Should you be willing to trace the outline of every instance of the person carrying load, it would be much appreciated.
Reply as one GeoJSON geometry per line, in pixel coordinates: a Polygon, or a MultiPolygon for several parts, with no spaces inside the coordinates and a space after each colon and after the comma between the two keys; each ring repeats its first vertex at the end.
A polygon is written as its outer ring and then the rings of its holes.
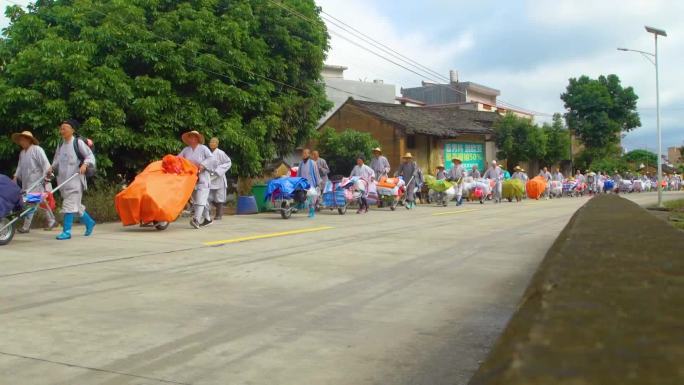
{"type": "Polygon", "coordinates": [[[495,203],[500,203],[502,198],[502,185],[503,173],[501,169],[498,165],[496,160],[492,160],[491,165],[487,170],[483,176],[483,178],[492,180],[495,182],[493,194],[493,198],[495,203]]]}
{"type": "Polygon", "coordinates": [[[447,176],[447,180],[454,183],[454,187],[456,194],[456,205],[460,207],[463,203],[463,199],[462,197],[463,191],[463,180],[466,175],[465,169],[463,168],[461,160],[457,158],[452,159],[453,166],[449,172],[447,176]]]}
{"type": "Polygon", "coordinates": [[[86,173],[96,165],[95,157],[91,149],[86,142],[75,133],[80,126],[77,120],[71,119],[62,122],[59,129],[62,140],[56,150],[52,165],[46,173],[50,177],[54,170],[57,174],[57,181],[60,185],[64,184],[61,189],[62,203],[61,211],[64,215],[63,232],[57,236],[57,240],[70,240],[73,223],[74,215],[78,214],[81,222],[86,226],[85,236],[91,236],[96,224],[92,217],[86,212],[86,208],[82,203],[82,196],[87,187],[86,173]],[[78,178],[71,178],[76,174],[80,174],[78,178]]]}
{"type": "Polygon", "coordinates": [[[375,173],[375,180],[380,180],[384,176],[388,176],[390,171],[390,164],[386,157],[382,155],[382,151],[380,147],[376,147],[373,151],[373,158],[371,162],[370,167],[375,173]]]}
{"type": "Polygon", "coordinates": [[[367,213],[368,211],[369,205],[367,200],[371,182],[375,179],[375,173],[373,169],[365,164],[365,157],[362,155],[357,156],[356,165],[351,171],[350,178],[357,177],[366,182],[368,186],[362,192],[359,198],[359,208],[356,214],[367,213]]]}
{"type": "MultiPolygon", "coordinates": [[[[40,147],[37,139],[28,131],[12,134],[12,140],[22,148],[14,177],[14,181],[21,184],[22,189],[22,193],[45,193],[50,191],[49,182],[45,181],[45,177],[50,167],[50,163],[42,147],[40,147]]],[[[44,210],[47,217],[47,222],[46,231],[52,230],[57,224],[54,213],[48,203],[38,206],[44,210]]],[[[16,230],[20,233],[28,233],[30,230],[35,211],[31,211],[24,218],[23,226],[16,230]]]]}
{"type": "Polygon", "coordinates": [[[403,157],[403,162],[400,166],[396,174],[397,176],[401,176],[406,182],[406,208],[409,209],[415,208],[415,193],[418,175],[418,167],[411,153],[407,152],[403,157]]]}
{"type": "Polygon", "coordinates": [[[198,168],[198,179],[192,194],[193,210],[193,218],[190,223],[193,228],[197,229],[211,225],[213,222],[211,218],[208,202],[210,191],[211,178],[209,170],[215,169],[215,159],[211,151],[204,144],[205,141],[204,136],[197,131],[194,130],[183,133],[182,140],[186,147],[177,155],[188,160],[198,168]]]}
{"type": "Polygon", "coordinates": [[[445,166],[442,164],[441,164],[437,166],[436,170],[435,179],[438,180],[446,180],[447,178],[447,174],[445,170],[445,166]]]}
{"type": "MultiPolygon", "coordinates": [[[[317,163],[311,158],[310,149],[307,148],[302,151],[302,160],[298,168],[297,175],[298,177],[305,178],[308,182],[310,186],[310,190],[317,191],[321,181],[321,177],[317,163]]],[[[307,203],[309,211],[308,218],[314,218],[315,216],[316,199],[313,197],[307,199],[307,203]]]]}

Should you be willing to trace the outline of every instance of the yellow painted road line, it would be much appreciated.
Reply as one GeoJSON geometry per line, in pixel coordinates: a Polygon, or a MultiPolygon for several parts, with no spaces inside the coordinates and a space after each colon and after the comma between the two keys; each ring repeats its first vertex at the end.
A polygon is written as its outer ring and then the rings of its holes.
{"type": "Polygon", "coordinates": [[[432,216],[438,216],[447,215],[464,213],[469,212],[478,211],[481,209],[465,209],[467,210],[450,211],[437,213],[433,213],[432,216]]]}
{"type": "Polygon", "coordinates": [[[250,241],[284,236],[293,235],[323,231],[333,229],[333,227],[327,226],[323,226],[321,227],[307,228],[289,231],[256,235],[237,238],[222,240],[207,242],[204,243],[204,245],[209,246],[216,246],[250,241]]]}

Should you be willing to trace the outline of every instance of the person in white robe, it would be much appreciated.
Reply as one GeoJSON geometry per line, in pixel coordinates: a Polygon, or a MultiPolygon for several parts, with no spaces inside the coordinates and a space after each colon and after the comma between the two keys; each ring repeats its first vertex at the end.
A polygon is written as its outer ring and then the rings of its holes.
{"type": "Polygon", "coordinates": [[[208,200],[209,203],[214,205],[215,209],[215,215],[214,220],[222,220],[223,209],[226,202],[228,185],[227,182],[226,174],[230,169],[232,165],[232,162],[229,156],[222,150],[218,148],[219,144],[219,139],[215,137],[210,139],[209,148],[215,159],[215,166],[210,172],[210,192],[208,200]]]}
{"type": "Polygon", "coordinates": [[[198,229],[213,224],[208,203],[211,181],[210,170],[215,169],[215,159],[211,151],[204,144],[205,141],[204,136],[197,131],[193,130],[183,134],[182,139],[186,147],[180,152],[178,156],[186,159],[198,167],[198,180],[192,194],[193,210],[193,217],[190,224],[193,228],[198,229]]]}
{"type": "MultiPolygon", "coordinates": [[[[19,161],[14,176],[15,182],[20,183],[22,187],[22,192],[27,193],[45,193],[51,191],[50,183],[45,178],[47,173],[50,168],[50,163],[43,148],[39,146],[38,140],[34,137],[30,131],[12,134],[12,140],[22,148],[19,157],[19,161]]],[[[47,218],[47,223],[45,230],[52,230],[57,224],[54,214],[50,208],[49,204],[45,203],[38,207],[44,211],[47,218]]],[[[35,212],[34,210],[25,216],[22,226],[16,230],[20,233],[29,233],[35,212]]]]}

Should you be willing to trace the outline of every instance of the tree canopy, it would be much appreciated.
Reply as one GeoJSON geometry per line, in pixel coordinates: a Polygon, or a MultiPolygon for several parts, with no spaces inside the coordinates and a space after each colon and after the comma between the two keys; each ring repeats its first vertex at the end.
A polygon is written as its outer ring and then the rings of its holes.
{"type": "Polygon", "coordinates": [[[339,133],[332,128],[327,127],[320,132],[318,140],[318,147],[320,154],[327,162],[331,170],[331,174],[349,175],[356,163],[356,160],[359,155],[365,155],[368,164],[372,153],[372,149],[380,145],[370,134],[349,129],[339,133]]]}
{"type": "MultiPolygon", "coordinates": [[[[57,124],[70,116],[83,122],[82,133],[95,140],[100,168],[112,173],[130,173],[165,154],[177,152],[181,148],[180,133],[193,128],[208,136],[217,136],[233,160],[237,174],[246,176],[259,174],[264,161],[289,152],[312,136],[318,120],[330,106],[320,82],[320,74],[328,45],[327,31],[313,0],[280,0],[285,6],[315,21],[303,20],[266,0],[38,0],[25,11],[14,5],[5,11],[11,22],[0,40],[0,134],[6,139],[11,132],[28,129],[45,142],[49,153],[58,143],[57,124]]],[[[0,142],[0,162],[14,159],[18,150],[8,139],[0,142]]]]}
{"type": "Polygon", "coordinates": [[[542,163],[548,166],[556,164],[562,160],[566,160],[570,158],[570,132],[564,127],[562,115],[556,112],[553,116],[552,124],[545,123],[543,126],[543,130],[547,138],[546,152],[542,158],[542,163]]]}
{"type": "Polygon", "coordinates": [[[594,156],[600,156],[603,150],[612,150],[620,141],[621,133],[629,131],[641,125],[640,119],[636,109],[638,98],[632,87],[623,87],[618,76],[612,74],[607,76],[601,76],[597,79],[592,79],[587,76],[582,76],[578,78],[571,78],[565,92],[561,96],[567,110],[565,117],[568,126],[584,144],[590,155],[594,156]]]}
{"type": "Polygon", "coordinates": [[[637,165],[637,168],[642,162],[646,165],[650,165],[655,166],[657,165],[657,154],[654,153],[647,150],[640,149],[636,149],[628,152],[623,156],[624,160],[630,163],[633,163],[637,165]]]}

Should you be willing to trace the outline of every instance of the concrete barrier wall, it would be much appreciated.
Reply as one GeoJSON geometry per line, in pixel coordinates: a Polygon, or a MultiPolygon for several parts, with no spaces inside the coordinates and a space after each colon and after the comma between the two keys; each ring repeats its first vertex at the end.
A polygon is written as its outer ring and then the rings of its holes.
{"type": "Polygon", "coordinates": [[[612,195],[593,198],[575,214],[549,251],[525,293],[519,307],[490,354],[471,380],[470,385],[566,385],[684,384],[684,234],[627,200],[612,195]]]}

